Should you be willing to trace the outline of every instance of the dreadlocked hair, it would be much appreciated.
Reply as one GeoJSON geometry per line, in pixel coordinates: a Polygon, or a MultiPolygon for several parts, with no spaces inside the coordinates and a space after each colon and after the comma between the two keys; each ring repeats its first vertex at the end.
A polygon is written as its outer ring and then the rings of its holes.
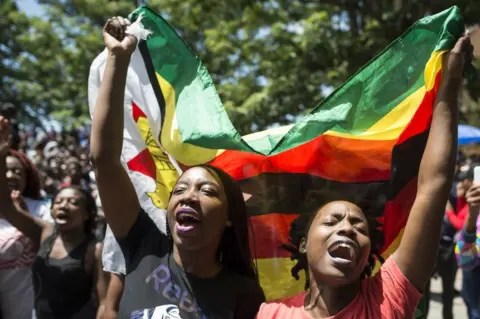
{"type": "Polygon", "coordinates": [[[295,262],[294,266],[291,269],[291,276],[297,280],[301,279],[299,273],[303,270],[306,278],[305,286],[304,289],[307,290],[309,286],[309,281],[308,262],[305,254],[301,252],[299,248],[301,243],[302,239],[306,237],[307,230],[311,221],[311,214],[302,214],[291,222],[289,233],[289,244],[283,244],[279,247],[286,250],[291,253],[290,259],[295,262]]]}
{"type": "Polygon", "coordinates": [[[17,158],[20,162],[25,172],[26,180],[26,184],[25,188],[22,193],[22,196],[32,199],[37,200],[41,199],[41,188],[42,188],[41,184],[39,171],[29,158],[23,152],[17,151],[10,149],[7,156],[11,156],[17,158]]]}
{"type": "MultiPolygon", "coordinates": [[[[208,165],[200,165],[192,167],[202,167],[211,173],[215,173],[221,181],[226,195],[228,211],[228,219],[232,225],[231,227],[226,227],[220,241],[217,251],[217,257],[224,266],[231,271],[246,277],[252,278],[258,280],[258,275],[257,268],[255,264],[250,250],[249,235],[250,226],[247,214],[247,211],[242,191],[236,181],[229,175],[221,169],[208,165]]],[[[167,236],[171,239],[171,233],[167,222],[166,228],[167,236]]]]}
{"type": "Polygon", "coordinates": [[[367,278],[371,276],[376,265],[377,261],[383,264],[385,261],[381,255],[381,249],[383,244],[384,238],[383,231],[380,223],[377,219],[372,217],[367,214],[369,213],[364,210],[365,215],[367,219],[369,231],[369,235],[371,243],[371,248],[366,267],[365,268],[362,274],[362,278],[367,278]]]}
{"type": "Polygon", "coordinates": [[[312,214],[306,213],[302,214],[292,222],[290,226],[289,237],[290,243],[281,245],[281,247],[291,253],[291,259],[296,261],[295,265],[291,268],[292,277],[299,281],[299,274],[303,269],[306,279],[305,286],[305,290],[309,289],[310,281],[308,267],[308,262],[306,254],[300,251],[300,244],[303,238],[306,238],[312,223],[316,215],[329,203],[340,200],[350,202],[358,206],[364,214],[367,220],[369,231],[369,236],[371,243],[371,248],[367,263],[362,273],[362,279],[370,277],[372,274],[377,262],[383,263],[384,260],[380,253],[383,245],[384,239],[382,225],[379,220],[383,214],[384,209],[385,199],[381,198],[375,197],[367,193],[365,196],[359,198],[354,196],[349,196],[342,195],[337,198],[331,198],[323,203],[323,205],[312,214]]]}

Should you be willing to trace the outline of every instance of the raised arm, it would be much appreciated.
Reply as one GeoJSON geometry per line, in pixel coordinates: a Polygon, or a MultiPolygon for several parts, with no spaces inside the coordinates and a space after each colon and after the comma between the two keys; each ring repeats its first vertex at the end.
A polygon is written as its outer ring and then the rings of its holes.
{"type": "Polygon", "coordinates": [[[124,101],[127,72],[131,55],[136,47],[136,38],[125,34],[126,27],[130,22],[120,17],[108,20],[103,31],[104,42],[108,50],[108,56],[105,70],[93,116],[91,139],[91,159],[95,169],[96,178],[98,189],[106,219],[114,234],[117,238],[126,236],[135,221],[140,209],[139,201],[132,183],[120,160],[123,140],[124,120],[124,101]]]}
{"type": "Polygon", "coordinates": [[[402,239],[398,249],[392,256],[395,260],[399,268],[409,281],[419,290],[423,291],[425,284],[431,276],[435,263],[445,209],[453,179],[457,148],[458,112],[458,98],[463,76],[464,61],[472,56],[473,48],[467,35],[458,40],[455,46],[445,59],[441,83],[434,106],[432,122],[425,150],[420,164],[417,195],[411,210],[402,239]]]}
{"type": "Polygon", "coordinates": [[[29,237],[37,249],[39,247],[43,233],[51,228],[49,224],[43,221],[39,218],[36,218],[29,213],[27,208],[20,195],[19,191],[10,191],[7,186],[6,171],[7,173],[6,158],[10,148],[11,136],[9,121],[0,116],[0,193],[0,216],[6,219],[11,224],[22,232],[25,236],[29,237]]]}

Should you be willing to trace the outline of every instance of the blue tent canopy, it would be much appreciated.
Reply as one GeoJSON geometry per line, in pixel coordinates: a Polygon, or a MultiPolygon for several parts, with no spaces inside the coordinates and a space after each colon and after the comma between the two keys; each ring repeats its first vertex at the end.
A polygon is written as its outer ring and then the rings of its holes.
{"type": "Polygon", "coordinates": [[[472,126],[460,124],[458,127],[458,144],[461,145],[480,142],[480,128],[477,128],[472,126]]]}

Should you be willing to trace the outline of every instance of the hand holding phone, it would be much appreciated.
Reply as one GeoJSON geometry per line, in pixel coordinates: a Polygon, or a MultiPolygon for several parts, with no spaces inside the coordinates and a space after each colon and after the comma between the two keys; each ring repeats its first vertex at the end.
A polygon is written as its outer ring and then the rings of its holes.
{"type": "Polygon", "coordinates": [[[480,166],[476,166],[474,169],[474,183],[476,184],[480,184],[480,166]]]}

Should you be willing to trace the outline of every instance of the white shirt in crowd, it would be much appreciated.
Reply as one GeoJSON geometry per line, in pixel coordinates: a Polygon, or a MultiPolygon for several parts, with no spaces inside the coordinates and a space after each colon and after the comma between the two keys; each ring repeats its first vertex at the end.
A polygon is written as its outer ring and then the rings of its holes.
{"type": "MultiPolygon", "coordinates": [[[[31,266],[36,256],[36,251],[34,251],[31,241],[4,219],[0,217],[0,310],[2,313],[2,319],[32,319],[34,304],[34,295],[32,277],[31,266]]],[[[46,219],[50,218],[50,205],[48,202],[24,198],[26,204],[31,214],[46,219]]]]}

